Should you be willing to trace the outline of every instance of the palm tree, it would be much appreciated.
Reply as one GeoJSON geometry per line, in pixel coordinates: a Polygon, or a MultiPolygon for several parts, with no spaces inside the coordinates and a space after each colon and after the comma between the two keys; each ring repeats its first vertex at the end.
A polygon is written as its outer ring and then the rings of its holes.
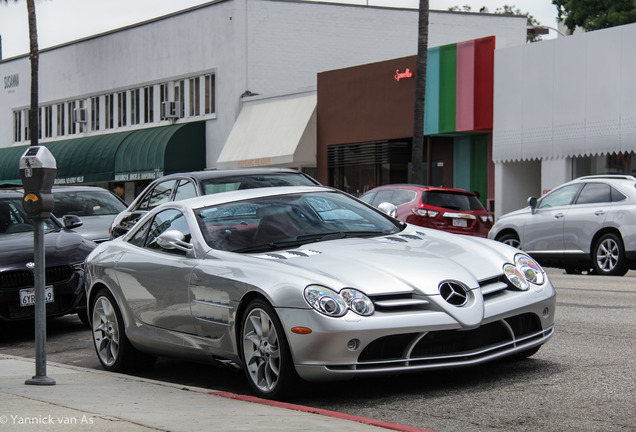
{"type": "MultiPolygon", "coordinates": [[[[412,148],[412,169],[409,176],[409,182],[417,184],[425,184],[422,171],[422,164],[424,148],[424,117],[425,103],[426,81],[427,57],[428,36],[429,4],[429,0],[420,0],[418,24],[418,49],[416,65],[416,74],[414,116],[412,148]]],[[[430,169],[427,169],[427,177],[430,177],[430,169]]],[[[431,183],[427,178],[426,183],[431,183]]]]}
{"type": "MultiPolygon", "coordinates": [[[[39,58],[35,5],[34,0],[26,0],[27,5],[30,43],[30,52],[29,56],[31,65],[31,93],[29,119],[29,126],[31,146],[38,146],[39,131],[38,118],[39,114],[38,99],[38,80],[39,58]]],[[[11,0],[3,0],[5,4],[11,0]]],[[[16,2],[19,0],[13,0],[16,2]]]]}

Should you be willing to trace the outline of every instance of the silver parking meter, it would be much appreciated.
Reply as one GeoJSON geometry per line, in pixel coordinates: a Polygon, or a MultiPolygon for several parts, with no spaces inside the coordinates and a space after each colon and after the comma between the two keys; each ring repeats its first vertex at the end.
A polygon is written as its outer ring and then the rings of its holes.
{"type": "Polygon", "coordinates": [[[44,220],[50,217],[54,202],[51,190],[57,173],[56,160],[47,148],[42,146],[30,146],[20,158],[20,173],[24,187],[23,208],[27,214],[34,222],[34,262],[35,266],[34,275],[35,301],[35,344],[36,374],[30,379],[26,380],[24,384],[37,385],[54,385],[56,381],[46,376],[46,315],[45,292],[45,259],[44,236],[44,220]]]}

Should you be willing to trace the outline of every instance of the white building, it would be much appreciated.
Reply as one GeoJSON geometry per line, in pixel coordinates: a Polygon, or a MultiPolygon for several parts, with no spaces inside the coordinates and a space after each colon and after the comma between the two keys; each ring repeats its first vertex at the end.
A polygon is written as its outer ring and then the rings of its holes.
{"type": "Polygon", "coordinates": [[[527,45],[499,49],[495,50],[495,71],[493,137],[493,159],[495,163],[495,193],[497,216],[524,206],[529,196],[538,196],[569,180],[585,175],[618,173],[636,175],[636,50],[636,23],[527,45]]]}
{"type": "MultiPolygon", "coordinates": [[[[416,54],[418,10],[289,0],[214,0],[205,4],[159,18],[40,51],[39,73],[40,143],[49,147],[58,161],[58,184],[85,183],[105,185],[117,181],[127,182],[127,199],[152,178],[171,172],[215,167],[242,107],[242,102],[271,98],[273,109],[281,105],[279,95],[284,99],[300,94],[311,100],[317,72],[416,54]]],[[[28,117],[30,90],[30,64],[27,54],[0,61],[0,75],[4,80],[0,108],[0,180],[14,180],[18,172],[15,162],[29,141],[28,117]]],[[[525,44],[525,18],[502,15],[430,11],[429,45],[434,46],[494,35],[499,47],[525,44]]],[[[268,148],[259,151],[233,152],[226,149],[223,166],[245,166],[257,164],[284,165],[303,169],[315,167],[315,156],[300,150],[301,160],[292,155],[268,155],[268,148]],[[243,154],[250,160],[231,160],[243,154]]],[[[287,134],[311,145],[311,122],[315,122],[315,92],[313,113],[280,121],[306,121],[301,134],[287,134]]],[[[240,122],[247,128],[251,122],[240,122]]],[[[284,148],[294,151],[293,145],[284,148]]]]}

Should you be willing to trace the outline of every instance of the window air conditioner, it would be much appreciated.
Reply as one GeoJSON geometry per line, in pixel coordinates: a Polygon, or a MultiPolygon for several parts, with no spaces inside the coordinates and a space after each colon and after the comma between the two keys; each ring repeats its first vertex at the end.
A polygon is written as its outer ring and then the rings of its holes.
{"type": "Polygon", "coordinates": [[[73,121],[77,123],[87,123],[88,117],[86,108],[75,108],[73,111],[73,121]]]}
{"type": "Polygon", "coordinates": [[[177,102],[165,101],[161,103],[161,118],[165,119],[180,118],[180,104],[177,102]]]}

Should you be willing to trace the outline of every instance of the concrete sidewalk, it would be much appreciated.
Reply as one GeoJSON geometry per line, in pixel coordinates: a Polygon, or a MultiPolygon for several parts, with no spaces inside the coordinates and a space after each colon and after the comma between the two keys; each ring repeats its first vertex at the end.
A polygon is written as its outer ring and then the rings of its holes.
{"type": "Polygon", "coordinates": [[[47,362],[47,376],[55,380],[57,385],[49,386],[25,385],[25,381],[35,374],[34,360],[0,354],[0,431],[126,431],[255,431],[322,431],[379,432],[390,430],[417,432],[422,429],[345,415],[337,413],[198,388],[161,382],[120,374],[47,362]]]}

